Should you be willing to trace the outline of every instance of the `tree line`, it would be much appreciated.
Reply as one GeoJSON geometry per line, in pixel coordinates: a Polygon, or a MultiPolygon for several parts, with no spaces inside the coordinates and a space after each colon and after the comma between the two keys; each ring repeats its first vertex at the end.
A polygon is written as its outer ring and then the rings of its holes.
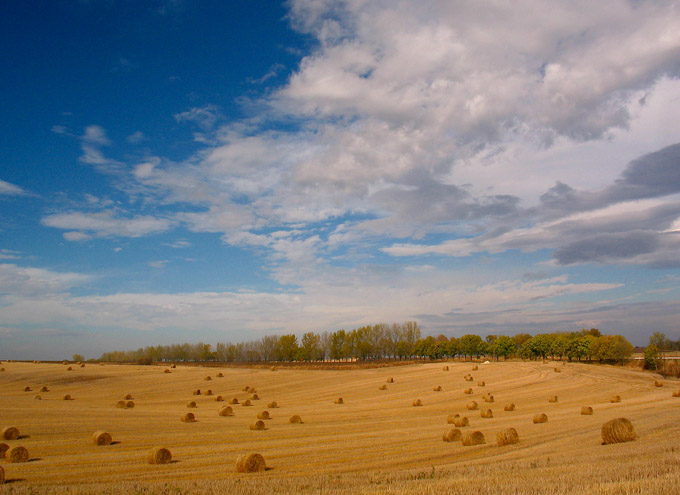
{"type": "Polygon", "coordinates": [[[484,338],[473,334],[467,334],[460,337],[432,336],[422,337],[421,330],[415,320],[402,323],[366,325],[349,331],[343,329],[332,332],[307,332],[299,339],[295,334],[269,335],[257,340],[234,343],[219,342],[214,346],[201,342],[194,344],[187,343],[144,347],[136,350],[105,352],[98,360],[106,362],[130,362],[147,363],[168,361],[177,362],[228,362],[390,360],[459,358],[466,359],[487,357],[495,360],[512,358],[533,359],[566,359],[573,361],[623,362],[632,356],[634,346],[622,335],[603,335],[596,329],[584,329],[573,332],[536,334],[521,333],[513,336],[501,335],[488,335],[484,338]]]}

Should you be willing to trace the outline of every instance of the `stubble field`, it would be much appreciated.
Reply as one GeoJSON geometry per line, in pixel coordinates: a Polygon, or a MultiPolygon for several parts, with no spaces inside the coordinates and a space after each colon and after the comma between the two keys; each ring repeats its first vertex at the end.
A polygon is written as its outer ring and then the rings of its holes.
{"type": "Polygon", "coordinates": [[[426,364],[359,370],[324,370],[179,367],[166,374],[163,367],[86,364],[84,368],[59,364],[5,363],[0,378],[0,427],[17,426],[22,436],[16,440],[0,440],[12,447],[22,444],[30,453],[29,463],[11,463],[0,459],[6,479],[0,493],[138,493],[179,494],[322,493],[417,494],[428,493],[475,494],[500,493],[537,494],[597,493],[612,494],[675,494],[680,492],[680,398],[671,396],[680,383],[668,379],[658,388],[651,374],[614,367],[573,364],[518,362],[479,364],[475,372],[472,363],[426,364]],[[474,446],[442,441],[442,434],[455,427],[446,418],[455,413],[468,417],[471,425],[460,430],[482,431],[487,443],[474,446]],[[602,446],[601,424],[618,417],[631,419],[639,438],[631,442],[602,446]],[[253,474],[236,473],[236,457],[254,452],[264,455],[268,470],[253,474]],[[232,405],[234,416],[219,416],[217,410],[235,396],[241,403],[253,394],[242,389],[253,386],[260,398],[252,406],[232,405]],[[152,447],[167,447],[173,454],[172,464],[148,465],[147,454],[152,447]],[[496,432],[513,427],[521,439],[517,445],[497,447],[496,432]],[[91,436],[100,429],[111,433],[114,444],[96,447],[91,436]],[[265,409],[272,415],[261,432],[248,428],[265,409]],[[480,418],[480,411],[465,408],[471,400],[494,413],[492,418],[480,418]],[[115,405],[130,393],[135,407],[122,410],[115,405]],[[532,418],[539,413],[547,414],[548,422],[534,425],[532,418]],[[189,411],[198,421],[186,424],[179,419],[189,411]],[[593,416],[580,415],[582,406],[592,406],[593,416]],[[288,423],[294,413],[302,418],[303,424],[288,423]],[[504,411],[505,403],[515,403],[515,411],[504,411]],[[494,403],[484,402],[483,394],[494,395],[494,403]],[[619,403],[610,403],[613,394],[622,397],[619,403]],[[421,408],[411,405],[417,398],[423,402],[421,408]],[[197,408],[187,408],[188,401],[196,401],[197,408]],[[266,407],[275,400],[279,408],[266,407]],[[475,381],[463,380],[470,373],[475,381]],[[62,400],[66,393],[74,400],[62,400]],[[220,394],[226,401],[214,401],[220,394]]]}

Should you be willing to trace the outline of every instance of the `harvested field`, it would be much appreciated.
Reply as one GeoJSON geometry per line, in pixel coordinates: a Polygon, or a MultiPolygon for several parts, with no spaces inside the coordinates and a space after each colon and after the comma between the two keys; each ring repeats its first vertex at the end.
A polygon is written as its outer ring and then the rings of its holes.
{"type": "Polygon", "coordinates": [[[649,374],[615,367],[569,364],[554,374],[552,367],[530,362],[491,363],[477,372],[501,404],[511,401],[517,406],[514,412],[495,410],[492,419],[473,418],[473,428],[486,436],[486,443],[464,447],[460,442],[442,442],[449,414],[465,412],[470,398],[459,391],[460,377],[470,369],[470,363],[448,363],[452,373],[443,374],[438,363],[367,369],[319,370],[225,368],[218,392],[245,400],[241,383],[255,384],[262,397],[277,399],[280,407],[265,431],[251,431],[256,412],[239,411],[231,418],[219,417],[213,397],[190,395],[207,373],[205,368],[178,366],[169,377],[153,366],[97,366],[101,379],[58,383],[61,378],[86,372],[87,368],[67,372],[61,364],[8,363],[0,378],[0,395],[4,398],[0,427],[17,426],[31,457],[29,462],[4,464],[7,494],[61,493],[67,485],[73,495],[89,493],[197,494],[277,492],[281,493],[460,494],[517,493],[521,494],[612,493],[676,494],[680,485],[680,450],[678,446],[680,402],[668,390],[680,388],[677,382],[667,379],[664,387],[650,386],[649,374]],[[606,421],[622,417],[630,419],[638,438],[630,442],[602,445],[601,427],[606,421]],[[267,460],[267,471],[245,476],[236,472],[235,461],[245,452],[260,452],[267,460]],[[38,402],[15,385],[19,383],[49,383],[51,393],[38,402]],[[148,451],[162,445],[173,451],[171,464],[148,465],[148,451]],[[199,422],[189,425],[177,420],[185,413],[188,399],[198,403],[199,422]],[[103,428],[114,434],[116,441],[104,448],[93,444],[92,433],[103,428]],[[498,448],[497,434],[514,427],[522,442],[498,448]],[[115,407],[122,391],[134,390],[135,408],[123,411],[115,407]],[[534,414],[549,412],[548,423],[532,425],[534,414]],[[384,383],[393,376],[395,385],[379,393],[375,384],[384,383]],[[594,416],[578,414],[584,403],[598,411],[594,416]],[[422,384],[440,380],[443,391],[437,392],[422,384]],[[620,403],[609,402],[613,389],[626,399],[620,403]],[[546,396],[559,395],[559,401],[547,409],[546,396]],[[288,423],[294,413],[305,419],[302,425],[288,423]],[[339,396],[345,399],[344,407],[328,407],[339,396]],[[413,397],[421,397],[424,407],[412,408],[413,397]],[[60,400],[67,392],[78,400],[60,400]]]}

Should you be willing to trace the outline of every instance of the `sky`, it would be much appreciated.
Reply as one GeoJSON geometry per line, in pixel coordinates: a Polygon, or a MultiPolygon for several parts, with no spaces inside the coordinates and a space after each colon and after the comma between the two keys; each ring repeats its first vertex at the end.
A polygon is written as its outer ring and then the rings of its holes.
{"type": "Polygon", "coordinates": [[[2,3],[0,34],[0,359],[65,359],[77,352],[94,359],[106,351],[180,342],[238,342],[287,333],[335,331],[373,323],[417,320],[425,335],[542,333],[597,328],[643,346],[655,330],[680,339],[680,0],[519,1],[441,0],[224,0],[27,0],[2,3]]]}

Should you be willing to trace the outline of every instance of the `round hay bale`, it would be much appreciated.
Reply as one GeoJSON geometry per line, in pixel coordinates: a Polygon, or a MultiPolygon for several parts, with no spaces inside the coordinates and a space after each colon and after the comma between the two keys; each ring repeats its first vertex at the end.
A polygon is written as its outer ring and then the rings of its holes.
{"type": "Polygon", "coordinates": [[[172,458],[172,454],[168,449],[164,448],[153,448],[148,452],[147,460],[149,464],[167,464],[171,462],[172,458]]]}
{"type": "Polygon", "coordinates": [[[334,401],[335,404],[344,404],[344,401],[342,397],[339,398],[334,401]]]}
{"type": "Polygon", "coordinates": [[[495,402],[494,396],[492,395],[488,395],[488,394],[484,397],[484,401],[488,403],[492,403],[495,402]]]}
{"type": "Polygon", "coordinates": [[[252,404],[250,400],[246,399],[242,404],[242,406],[252,406],[252,404]]]}
{"type": "Polygon", "coordinates": [[[215,401],[220,402],[224,401],[224,399],[221,395],[217,395],[216,397],[215,395],[215,401]]]}
{"type": "Polygon", "coordinates": [[[84,368],[85,366],[85,364],[83,363],[79,365],[81,366],[79,367],[84,368]]]}
{"type": "Polygon", "coordinates": [[[266,466],[265,461],[262,455],[258,453],[253,453],[238,457],[236,464],[236,468],[237,472],[246,473],[257,472],[261,472],[266,470],[266,466]]]}
{"type": "Polygon", "coordinates": [[[197,396],[198,395],[202,395],[201,390],[199,389],[197,389],[193,391],[192,394],[197,396]]]}
{"type": "Polygon", "coordinates": [[[225,377],[223,376],[225,375],[221,372],[217,373],[216,377],[221,378],[225,377]]]}
{"type": "Polygon", "coordinates": [[[211,376],[207,376],[203,379],[206,381],[210,381],[212,380],[211,376]]]}
{"type": "Polygon", "coordinates": [[[517,431],[513,428],[508,428],[497,433],[497,442],[498,446],[503,446],[515,444],[519,443],[519,437],[517,431]]]}
{"type": "Polygon", "coordinates": [[[466,432],[462,434],[462,444],[465,446],[470,446],[484,444],[486,444],[484,435],[479,431],[475,431],[471,432],[466,432]]]}
{"type": "Polygon", "coordinates": [[[504,407],[504,411],[514,411],[515,409],[515,404],[513,403],[506,403],[504,407]]]}
{"type": "Polygon", "coordinates": [[[593,408],[589,406],[582,406],[580,414],[583,415],[593,415],[593,408]]]}
{"type": "Polygon", "coordinates": [[[28,392],[32,391],[31,387],[30,386],[26,386],[25,388],[24,386],[24,392],[28,392]]]}
{"type": "Polygon", "coordinates": [[[93,435],[93,440],[95,445],[100,446],[109,446],[112,442],[112,436],[108,432],[102,431],[96,431],[93,435]]]}
{"type": "Polygon", "coordinates": [[[469,375],[465,377],[465,380],[469,382],[475,381],[473,380],[475,379],[471,376],[469,375]]]}
{"type": "Polygon", "coordinates": [[[250,430],[265,430],[265,424],[263,421],[259,420],[250,425],[250,430]]]}
{"type": "Polygon", "coordinates": [[[637,437],[634,426],[632,424],[627,418],[617,418],[604,423],[601,430],[603,444],[609,444],[626,442],[635,440],[637,437]]]}
{"type": "Polygon", "coordinates": [[[442,387],[441,386],[438,386],[434,387],[433,391],[442,391],[442,387]]]}
{"type": "Polygon", "coordinates": [[[556,367],[554,368],[554,372],[558,373],[562,372],[560,371],[562,370],[556,367]]]}
{"type": "Polygon", "coordinates": [[[228,402],[232,405],[236,405],[240,403],[239,402],[238,398],[233,398],[228,402]]]}
{"type": "Polygon", "coordinates": [[[272,419],[271,418],[268,411],[266,410],[262,411],[257,414],[257,419],[266,420],[272,419]]]}
{"type": "Polygon", "coordinates": [[[377,389],[382,390],[387,390],[387,385],[384,384],[382,385],[377,389]]]}
{"type": "Polygon", "coordinates": [[[63,396],[63,400],[68,401],[69,401],[73,400],[72,396],[70,394],[66,394],[63,396]]]}
{"type": "Polygon", "coordinates": [[[49,390],[47,386],[42,386],[40,390],[40,392],[49,392],[49,390]]]}
{"type": "Polygon", "coordinates": [[[546,414],[545,413],[542,413],[534,415],[533,419],[533,423],[535,424],[542,423],[546,423],[548,420],[548,418],[546,414]]]}
{"type": "Polygon", "coordinates": [[[0,431],[0,438],[6,440],[15,440],[19,438],[20,434],[19,430],[15,427],[6,427],[1,430],[0,431]]]}
{"type": "Polygon", "coordinates": [[[260,400],[260,398],[258,394],[257,393],[253,393],[250,397],[251,400],[260,400]]]}
{"type": "Polygon", "coordinates": [[[276,371],[278,369],[274,366],[273,366],[269,369],[272,371],[276,371]]]}
{"type": "Polygon", "coordinates": [[[122,400],[121,400],[116,403],[116,408],[120,408],[125,409],[126,407],[126,401],[122,400]]]}
{"type": "Polygon", "coordinates": [[[193,413],[187,413],[183,415],[182,414],[181,421],[187,423],[196,421],[195,416],[193,413]]]}
{"type": "Polygon", "coordinates": [[[443,369],[443,371],[449,371],[449,366],[444,366],[443,369]]]}
{"type": "Polygon", "coordinates": [[[478,409],[478,405],[476,401],[470,401],[466,406],[468,410],[476,410],[478,409]]]}
{"type": "Polygon", "coordinates": [[[233,409],[229,406],[224,405],[226,406],[221,406],[218,410],[218,415],[221,416],[233,416],[233,409]]]}
{"type": "Polygon", "coordinates": [[[197,408],[197,406],[196,402],[192,401],[191,401],[186,404],[187,408],[197,408]]]}
{"type": "Polygon", "coordinates": [[[680,390],[677,390],[672,392],[672,397],[680,397],[680,390]]]}
{"type": "Polygon", "coordinates": [[[126,394],[124,398],[124,400],[132,400],[134,398],[132,394],[126,394]]]}
{"type": "Polygon", "coordinates": [[[67,369],[67,371],[72,371],[73,369],[70,365],[67,369]]]}
{"type": "Polygon", "coordinates": [[[472,369],[472,371],[476,371],[478,370],[478,366],[476,365],[474,365],[472,369]]]}
{"type": "Polygon", "coordinates": [[[462,439],[462,433],[460,429],[454,428],[443,434],[443,441],[445,442],[449,442],[458,441],[462,439]]]}
{"type": "Polygon", "coordinates": [[[273,402],[268,403],[267,407],[270,408],[277,408],[279,407],[277,402],[275,401],[271,401],[273,402]]]}
{"type": "Polygon", "coordinates": [[[610,403],[617,403],[621,402],[621,398],[619,395],[615,395],[610,398],[610,403]]]}
{"type": "Polygon", "coordinates": [[[493,418],[492,410],[490,409],[485,409],[487,410],[482,410],[480,413],[481,418],[493,418]]]}
{"type": "Polygon", "coordinates": [[[303,423],[302,418],[298,415],[294,415],[289,418],[289,423],[294,424],[301,424],[303,423]]]}
{"type": "Polygon", "coordinates": [[[411,404],[415,407],[419,407],[423,405],[421,400],[419,399],[417,399],[411,404]]]}
{"type": "Polygon", "coordinates": [[[5,480],[5,476],[4,467],[3,469],[1,465],[0,467],[0,485],[4,484],[5,480]]]}
{"type": "Polygon", "coordinates": [[[663,387],[664,385],[665,384],[661,381],[655,380],[655,387],[663,387]]]}
{"type": "Polygon", "coordinates": [[[20,463],[27,462],[30,458],[28,451],[25,447],[21,446],[16,446],[11,448],[6,452],[5,456],[7,461],[11,463],[20,463]]]}
{"type": "Polygon", "coordinates": [[[9,445],[4,443],[0,443],[0,458],[4,458],[6,453],[9,449],[9,445]]]}
{"type": "Polygon", "coordinates": [[[171,369],[176,369],[176,364],[172,364],[171,367],[171,369]]]}
{"type": "Polygon", "coordinates": [[[550,396],[548,403],[557,403],[558,401],[558,397],[555,395],[550,396]]]}
{"type": "Polygon", "coordinates": [[[247,392],[251,391],[250,390],[250,386],[245,386],[242,390],[242,391],[247,392]]]}
{"type": "Polygon", "coordinates": [[[37,395],[33,398],[36,400],[42,400],[42,397],[39,395],[37,395]]]}
{"type": "Polygon", "coordinates": [[[130,409],[135,407],[135,403],[132,401],[127,401],[126,404],[126,408],[130,408],[130,409]]]}
{"type": "Polygon", "coordinates": [[[473,394],[473,389],[471,388],[467,388],[464,390],[464,394],[473,394]]]}
{"type": "Polygon", "coordinates": [[[478,387],[484,387],[485,385],[485,381],[481,381],[477,383],[478,387]]]}
{"type": "Polygon", "coordinates": [[[213,394],[212,390],[210,389],[208,389],[205,393],[204,395],[208,396],[212,396],[213,394]]]}
{"type": "Polygon", "coordinates": [[[460,415],[459,414],[451,415],[451,414],[447,416],[447,423],[450,424],[454,424],[456,418],[460,417],[460,415]]]}
{"type": "Polygon", "coordinates": [[[169,374],[171,373],[170,369],[167,369],[167,367],[164,371],[165,374],[169,374]]]}
{"type": "Polygon", "coordinates": [[[394,383],[394,379],[391,377],[387,379],[387,383],[394,383]]]}
{"type": "Polygon", "coordinates": [[[459,417],[454,419],[454,425],[459,428],[461,427],[465,427],[469,426],[469,421],[467,417],[463,416],[459,416],[459,417]]]}

